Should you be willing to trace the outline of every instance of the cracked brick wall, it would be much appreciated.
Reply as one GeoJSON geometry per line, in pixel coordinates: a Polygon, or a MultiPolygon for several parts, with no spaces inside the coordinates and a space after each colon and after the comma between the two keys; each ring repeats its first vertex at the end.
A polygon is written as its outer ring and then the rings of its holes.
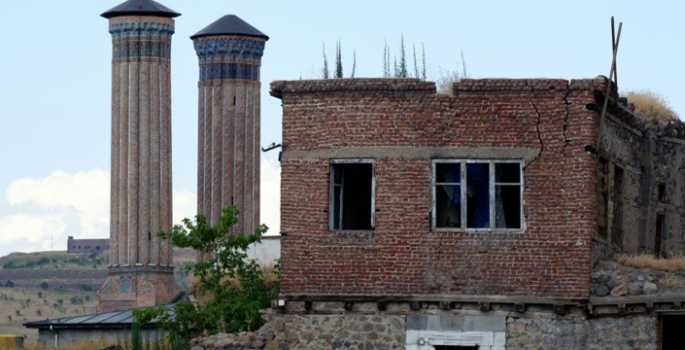
{"type": "Polygon", "coordinates": [[[595,90],[604,80],[508,79],[463,80],[455,85],[455,96],[436,95],[434,83],[411,79],[342,79],[313,81],[276,81],[271,84],[271,94],[283,100],[283,141],[281,193],[281,230],[287,234],[282,241],[282,295],[373,295],[442,294],[528,296],[575,298],[588,296],[593,236],[596,229],[596,157],[586,152],[585,146],[596,143],[599,113],[586,109],[587,104],[595,102],[595,90]],[[521,159],[523,163],[523,205],[524,229],[516,231],[471,231],[437,232],[431,229],[431,160],[440,158],[477,159],[521,159]],[[329,174],[331,158],[375,158],[375,229],[360,231],[329,231],[329,174]]]}

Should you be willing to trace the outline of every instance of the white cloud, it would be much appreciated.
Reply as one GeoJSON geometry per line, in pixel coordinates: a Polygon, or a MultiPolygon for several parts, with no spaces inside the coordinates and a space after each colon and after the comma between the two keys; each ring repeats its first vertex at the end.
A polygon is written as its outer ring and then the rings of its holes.
{"type": "MultiPolygon", "coordinates": [[[[27,178],[15,180],[7,187],[5,200],[11,210],[6,214],[0,214],[0,257],[15,251],[27,252],[53,249],[58,250],[66,249],[67,236],[78,238],[92,238],[109,237],[110,176],[108,171],[96,168],[90,171],[71,173],[57,171],[44,178],[27,178]]],[[[277,162],[266,160],[261,162],[261,222],[269,227],[268,235],[278,234],[280,230],[280,169],[277,162]]],[[[178,224],[184,218],[193,218],[196,213],[196,193],[183,189],[174,191],[173,206],[174,222],[178,224]]]]}
{"type": "Polygon", "coordinates": [[[33,251],[36,246],[49,251],[51,242],[52,237],[58,237],[63,236],[66,232],[67,226],[62,217],[50,214],[46,215],[38,215],[18,214],[4,218],[0,218],[0,246],[4,246],[8,245],[14,241],[22,241],[30,243],[24,245],[22,251],[26,252],[33,251]]]}
{"type": "Polygon", "coordinates": [[[175,225],[180,224],[184,218],[194,219],[197,212],[196,210],[197,206],[197,198],[195,193],[185,190],[174,191],[173,198],[173,221],[175,225]]]}
{"type": "Polygon", "coordinates": [[[7,200],[10,205],[28,204],[36,206],[46,212],[61,214],[68,212],[75,212],[78,216],[79,234],[91,237],[106,237],[109,233],[109,209],[110,179],[108,171],[96,168],[87,172],[78,172],[74,174],[70,174],[60,171],[54,172],[45,178],[39,179],[27,178],[14,181],[7,187],[7,200]]]}

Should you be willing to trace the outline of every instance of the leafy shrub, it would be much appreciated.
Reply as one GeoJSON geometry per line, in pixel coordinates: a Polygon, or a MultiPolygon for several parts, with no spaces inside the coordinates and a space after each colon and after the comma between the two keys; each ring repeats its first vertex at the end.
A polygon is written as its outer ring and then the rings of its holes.
{"type": "MultiPolygon", "coordinates": [[[[173,246],[181,248],[193,248],[204,256],[205,260],[192,266],[193,275],[199,280],[199,287],[203,296],[196,305],[187,301],[174,304],[173,317],[166,307],[152,308],[133,312],[138,323],[145,324],[158,317],[162,327],[170,330],[170,340],[175,343],[189,339],[202,333],[213,334],[220,332],[235,332],[257,330],[263,323],[259,311],[270,306],[270,301],[279,295],[279,283],[254,261],[246,259],[248,246],[260,242],[268,227],[262,225],[252,234],[230,234],[232,228],[237,222],[238,208],[228,207],[223,209],[217,225],[209,226],[204,215],[197,215],[194,223],[188,219],[183,220],[183,226],[178,225],[168,232],[160,232],[159,236],[164,239],[169,239],[173,246]]],[[[272,272],[278,274],[278,264],[272,272]]]]}

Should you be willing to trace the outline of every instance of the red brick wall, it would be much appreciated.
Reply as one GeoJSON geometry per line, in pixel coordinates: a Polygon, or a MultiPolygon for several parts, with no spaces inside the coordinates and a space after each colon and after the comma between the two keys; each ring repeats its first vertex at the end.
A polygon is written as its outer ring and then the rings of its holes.
{"type": "Polygon", "coordinates": [[[587,144],[595,144],[598,114],[585,109],[586,104],[594,101],[594,80],[465,80],[455,86],[456,96],[436,95],[434,84],[415,80],[343,79],[339,80],[273,82],[271,93],[283,101],[283,145],[281,192],[281,230],[288,233],[282,241],[282,292],[284,296],[308,294],[361,295],[449,294],[570,297],[588,297],[591,254],[591,236],[595,229],[595,159],[584,151],[587,144]],[[435,232],[430,229],[431,193],[431,157],[439,158],[441,150],[472,147],[475,155],[483,148],[543,150],[524,166],[524,202],[525,230],[517,232],[435,232]],[[382,153],[368,157],[376,159],[376,228],[372,231],[330,231],[328,227],[330,154],[347,155],[365,153],[360,147],[392,147],[405,146],[404,154],[382,153]],[[414,149],[432,150],[430,156],[412,154],[414,149]]]}

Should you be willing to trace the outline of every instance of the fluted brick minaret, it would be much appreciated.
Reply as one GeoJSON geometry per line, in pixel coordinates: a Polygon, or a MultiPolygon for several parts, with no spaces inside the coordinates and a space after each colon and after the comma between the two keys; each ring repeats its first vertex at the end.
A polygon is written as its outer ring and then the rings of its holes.
{"type": "Polygon", "coordinates": [[[163,304],[171,301],[178,293],[179,289],[173,277],[173,256],[169,242],[157,238],[158,231],[172,228],[171,110],[170,67],[171,38],[174,32],[174,20],[179,14],[152,0],[129,0],[101,15],[109,20],[109,30],[113,39],[112,82],[111,199],[110,263],[107,280],[98,292],[97,300],[99,312],[163,304]]]}
{"type": "Polygon", "coordinates": [[[231,205],[237,206],[241,212],[235,232],[251,233],[259,226],[260,148],[260,72],[261,60],[267,36],[235,15],[226,15],[191,37],[199,59],[200,72],[199,93],[198,174],[198,213],[204,214],[212,225],[216,223],[222,208],[231,205]]]}

